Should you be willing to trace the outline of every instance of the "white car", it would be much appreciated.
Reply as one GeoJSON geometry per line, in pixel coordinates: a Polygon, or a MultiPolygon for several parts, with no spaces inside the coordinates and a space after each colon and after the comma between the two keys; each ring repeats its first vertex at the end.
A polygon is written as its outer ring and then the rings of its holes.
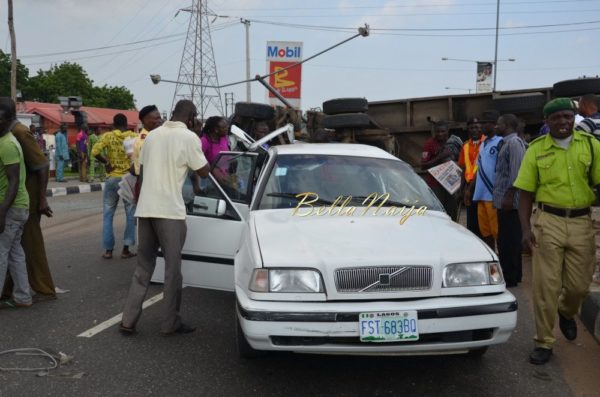
{"type": "MultiPolygon", "coordinates": [[[[289,351],[305,353],[400,355],[463,353],[481,354],[491,345],[506,342],[516,326],[517,300],[506,288],[496,254],[478,238],[447,216],[433,193],[409,165],[378,148],[356,144],[296,144],[271,146],[267,151],[229,152],[221,153],[202,196],[186,193],[188,234],[183,253],[184,285],[234,291],[236,296],[237,342],[241,357],[253,357],[265,351],[289,351]]],[[[153,280],[162,281],[165,265],[159,262],[153,280]]]]}

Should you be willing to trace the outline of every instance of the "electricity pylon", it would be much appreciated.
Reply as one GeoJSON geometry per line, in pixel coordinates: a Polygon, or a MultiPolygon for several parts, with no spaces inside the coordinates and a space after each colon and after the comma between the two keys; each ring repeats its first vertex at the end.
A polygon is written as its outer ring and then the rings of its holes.
{"type": "Polygon", "coordinates": [[[174,94],[172,107],[181,99],[188,99],[194,102],[198,110],[199,117],[203,120],[211,115],[223,115],[223,105],[219,87],[208,16],[207,0],[194,0],[192,6],[179,11],[190,12],[190,18],[184,50],[182,55],[177,83],[174,94]]]}

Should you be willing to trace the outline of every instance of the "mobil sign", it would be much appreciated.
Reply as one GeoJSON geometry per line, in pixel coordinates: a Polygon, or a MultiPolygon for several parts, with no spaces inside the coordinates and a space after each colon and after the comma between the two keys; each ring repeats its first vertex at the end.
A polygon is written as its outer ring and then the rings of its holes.
{"type": "MultiPolygon", "coordinates": [[[[267,44],[267,66],[268,74],[274,73],[269,78],[269,84],[272,86],[295,107],[300,108],[301,88],[301,72],[302,64],[288,68],[290,66],[302,60],[303,42],[293,42],[269,41],[267,44]]],[[[274,105],[283,105],[275,95],[269,92],[268,98],[270,103],[274,105]]]]}

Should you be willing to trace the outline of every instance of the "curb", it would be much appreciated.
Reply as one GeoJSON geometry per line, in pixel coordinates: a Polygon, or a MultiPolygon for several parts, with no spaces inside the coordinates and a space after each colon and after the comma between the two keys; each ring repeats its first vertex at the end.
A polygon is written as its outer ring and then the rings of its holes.
{"type": "Polygon", "coordinates": [[[87,184],[74,186],[62,187],[51,188],[46,190],[46,197],[52,197],[68,195],[73,194],[86,193],[98,191],[102,191],[104,187],[104,183],[93,183],[91,184],[87,184]]]}
{"type": "Polygon", "coordinates": [[[581,308],[580,318],[582,322],[589,331],[592,336],[600,343],[600,292],[591,292],[585,300],[581,308]]]}

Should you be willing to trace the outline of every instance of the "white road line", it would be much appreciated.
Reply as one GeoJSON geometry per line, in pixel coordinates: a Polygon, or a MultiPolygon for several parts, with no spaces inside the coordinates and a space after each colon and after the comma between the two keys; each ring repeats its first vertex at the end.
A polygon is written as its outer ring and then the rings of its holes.
{"type": "Polygon", "coordinates": [[[79,193],[87,193],[91,192],[91,185],[78,185],[79,189],[79,193]]]}
{"type": "MultiPolygon", "coordinates": [[[[88,330],[76,336],[83,337],[90,338],[107,329],[118,323],[122,320],[122,313],[117,315],[88,330]]],[[[144,309],[163,299],[163,292],[150,298],[144,302],[142,308],[144,309]]]]}
{"type": "Polygon", "coordinates": [[[60,188],[54,188],[52,189],[53,193],[53,196],[62,196],[67,194],[66,188],[62,187],[58,187],[60,188]]]}

